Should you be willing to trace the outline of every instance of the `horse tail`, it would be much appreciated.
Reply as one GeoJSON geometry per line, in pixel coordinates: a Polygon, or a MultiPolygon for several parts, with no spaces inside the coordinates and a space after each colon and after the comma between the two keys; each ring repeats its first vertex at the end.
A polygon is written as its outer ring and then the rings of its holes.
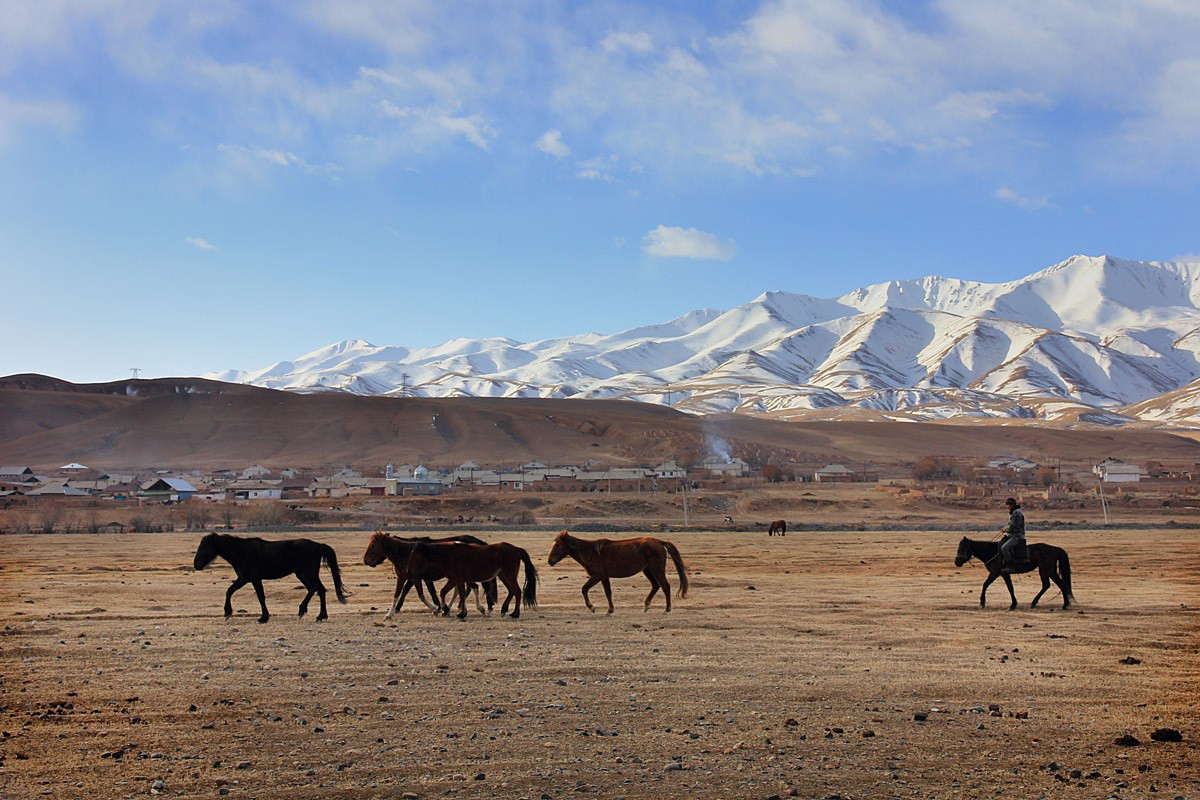
{"type": "Polygon", "coordinates": [[[331,546],[322,544],[322,556],[329,568],[333,581],[338,601],[343,604],[347,602],[347,595],[342,582],[335,552],[331,546]]]}
{"type": "Polygon", "coordinates": [[[527,551],[522,548],[518,548],[525,567],[525,583],[523,589],[523,600],[525,604],[532,608],[537,608],[537,573],[533,563],[527,551]]]}
{"type": "Polygon", "coordinates": [[[1071,569],[1068,555],[1065,549],[1059,548],[1058,566],[1063,583],[1064,593],[1068,599],[1074,600],[1071,578],[1071,569]]]}
{"type": "Polygon", "coordinates": [[[679,597],[686,598],[689,585],[687,573],[682,559],[680,553],[675,545],[668,541],[662,541],[663,545],[672,558],[679,577],[679,597]]]}

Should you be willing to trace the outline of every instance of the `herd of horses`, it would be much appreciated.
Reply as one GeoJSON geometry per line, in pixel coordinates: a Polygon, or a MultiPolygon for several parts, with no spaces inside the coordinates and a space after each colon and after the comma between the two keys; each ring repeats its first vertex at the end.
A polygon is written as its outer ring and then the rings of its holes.
{"type": "MultiPolygon", "coordinates": [[[[362,561],[371,568],[390,561],[397,580],[387,619],[399,612],[409,591],[415,587],[420,600],[436,614],[450,615],[449,592],[456,592],[459,619],[467,618],[466,597],[473,593],[477,610],[487,616],[495,609],[500,583],[508,591],[500,612],[519,619],[522,607],[537,608],[538,573],[527,550],[505,542],[491,543],[467,534],[441,538],[393,536],[378,530],[371,538],[362,561]],[[439,593],[434,582],[445,580],[439,593]],[[523,586],[518,579],[522,566],[524,570],[523,586]]],[[[345,604],[347,595],[333,547],[307,539],[269,540],[214,533],[203,536],[192,563],[200,571],[220,556],[234,568],[236,577],[225,593],[224,615],[232,616],[232,594],[248,583],[254,587],[261,609],[260,624],[270,620],[262,581],[295,575],[308,591],[299,607],[299,616],[303,617],[314,594],[320,599],[319,621],[327,618],[326,589],[318,574],[323,561],[330,571],[338,601],[345,604]]],[[[569,557],[582,565],[588,576],[581,591],[587,609],[596,612],[588,591],[599,583],[606,594],[608,615],[614,612],[610,580],[644,574],[652,585],[643,605],[647,612],[656,593],[662,592],[668,613],[672,607],[671,587],[665,570],[668,557],[673,563],[679,580],[679,597],[686,598],[689,585],[687,571],[678,548],[669,541],[647,536],[620,540],[578,538],[564,530],[556,536],[548,557],[550,567],[569,557]]],[[[986,590],[998,578],[1003,578],[1011,597],[1010,611],[1018,606],[1010,575],[1038,570],[1043,585],[1031,604],[1033,609],[1052,583],[1060,589],[1065,610],[1073,598],[1069,557],[1064,549],[1041,543],[1028,546],[1029,562],[1012,566],[1000,563],[998,543],[961,539],[955,559],[956,568],[976,558],[989,570],[980,594],[980,607],[986,606],[986,590]]],[[[768,535],[785,534],[786,523],[779,521],[772,524],[768,535]]]]}

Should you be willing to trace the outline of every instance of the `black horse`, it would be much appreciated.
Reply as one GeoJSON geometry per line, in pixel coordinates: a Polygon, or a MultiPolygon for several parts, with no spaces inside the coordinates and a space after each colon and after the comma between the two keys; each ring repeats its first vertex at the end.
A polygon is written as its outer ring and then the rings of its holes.
{"type": "Polygon", "coordinates": [[[346,597],[335,553],[330,546],[307,539],[297,539],[274,541],[212,533],[203,537],[194,556],[194,568],[201,571],[219,555],[234,567],[236,578],[226,592],[224,612],[226,618],[232,616],[231,598],[236,591],[247,583],[252,583],[261,606],[260,623],[266,623],[270,616],[266,605],[262,581],[282,578],[294,573],[309,591],[299,606],[299,616],[303,618],[313,594],[318,594],[320,602],[318,621],[327,620],[326,590],[319,578],[319,569],[323,559],[330,569],[339,602],[346,603],[346,597]]]}
{"type": "Polygon", "coordinates": [[[1062,593],[1064,610],[1070,607],[1070,603],[1073,599],[1070,564],[1067,552],[1061,548],[1043,543],[1036,543],[1028,546],[1028,562],[1017,569],[1000,569],[999,543],[972,540],[964,537],[960,541],[954,565],[960,567],[972,558],[977,558],[985,565],[989,573],[982,586],[980,601],[981,608],[986,606],[986,593],[989,586],[998,577],[1002,577],[1010,593],[1011,600],[1010,611],[1018,607],[1010,576],[1038,569],[1042,582],[1041,589],[1032,601],[1030,607],[1035,608],[1053,580],[1062,593]]]}

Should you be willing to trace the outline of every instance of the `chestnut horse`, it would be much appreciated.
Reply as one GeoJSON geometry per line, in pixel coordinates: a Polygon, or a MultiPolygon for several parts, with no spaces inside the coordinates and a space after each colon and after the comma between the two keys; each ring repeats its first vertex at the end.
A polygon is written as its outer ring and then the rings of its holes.
{"type": "Polygon", "coordinates": [[[445,605],[445,596],[452,587],[458,591],[459,619],[464,619],[467,615],[465,600],[472,584],[498,579],[504,584],[508,592],[502,611],[507,608],[510,600],[515,600],[514,610],[510,616],[515,619],[520,617],[522,599],[531,609],[536,607],[537,573],[527,551],[510,543],[476,544],[456,542],[413,543],[405,570],[411,577],[437,571],[448,579],[441,593],[441,603],[445,605]],[[518,580],[519,568],[523,562],[525,569],[525,582],[523,593],[518,580]]]}
{"type": "Polygon", "coordinates": [[[770,523],[768,534],[769,536],[773,536],[777,533],[781,536],[786,536],[787,524],[785,520],[777,520],[770,523]]]}
{"type": "Polygon", "coordinates": [[[642,571],[650,581],[652,587],[644,602],[644,611],[648,611],[652,599],[659,588],[664,592],[667,613],[672,609],[670,585],[666,577],[666,558],[669,553],[679,576],[679,597],[687,598],[688,578],[679,550],[671,542],[651,537],[643,537],[619,540],[586,540],[572,536],[564,529],[556,538],[547,560],[552,567],[568,555],[584,567],[589,576],[582,588],[582,594],[587,608],[594,613],[595,609],[587,593],[597,583],[602,584],[608,603],[608,615],[614,612],[610,579],[629,577],[642,571]]]}
{"type": "MultiPolygon", "coordinates": [[[[407,565],[412,545],[416,543],[461,542],[477,544],[487,544],[482,539],[468,535],[463,535],[432,539],[428,537],[398,537],[389,535],[381,531],[375,531],[363,556],[363,564],[374,568],[386,559],[391,561],[396,575],[396,584],[393,601],[384,619],[390,620],[401,610],[407,593],[415,586],[420,600],[435,613],[449,614],[449,608],[443,604],[437,605],[439,595],[432,581],[446,577],[439,572],[417,575],[407,572],[407,565]],[[426,599],[422,583],[428,588],[430,599],[426,599]]],[[[497,598],[496,580],[484,582],[483,590],[488,602],[488,614],[493,608],[497,598]]],[[[481,614],[485,613],[480,603],[477,586],[475,591],[476,606],[481,614]]]]}

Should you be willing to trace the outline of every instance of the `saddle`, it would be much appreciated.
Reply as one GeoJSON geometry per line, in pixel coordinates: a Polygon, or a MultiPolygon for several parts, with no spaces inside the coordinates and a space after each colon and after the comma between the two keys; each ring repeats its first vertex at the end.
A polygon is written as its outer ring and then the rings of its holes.
{"type": "MultiPolygon", "coordinates": [[[[1020,574],[1032,571],[1037,568],[1037,564],[1026,557],[1023,559],[1017,560],[1009,563],[999,570],[999,574],[1020,574]]],[[[997,564],[1001,563],[1003,557],[998,554],[986,562],[985,566],[991,571],[997,564]]]]}

